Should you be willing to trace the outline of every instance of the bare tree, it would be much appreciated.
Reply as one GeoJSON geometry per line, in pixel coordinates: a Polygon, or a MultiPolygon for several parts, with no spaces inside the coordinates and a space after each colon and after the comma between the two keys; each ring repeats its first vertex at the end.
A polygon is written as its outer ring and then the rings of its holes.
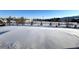
{"type": "Polygon", "coordinates": [[[24,25],[26,20],[26,19],[23,18],[25,17],[20,17],[22,18],[18,18],[15,20],[17,25],[20,24],[24,25]]]}
{"type": "Polygon", "coordinates": [[[11,23],[11,21],[12,19],[10,15],[7,19],[7,23],[10,27],[11,23]]]}

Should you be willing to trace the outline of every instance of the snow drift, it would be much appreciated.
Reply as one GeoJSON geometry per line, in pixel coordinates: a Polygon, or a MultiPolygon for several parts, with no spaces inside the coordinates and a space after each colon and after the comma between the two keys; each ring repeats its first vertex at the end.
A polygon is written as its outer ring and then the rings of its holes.
{"type": "Polygon", "coordinates": [[[16,48],[17,49],[21,48],[19,49],[23,48],[21,49],[53,49],[68,48],[79,47],[79,30],[78,29],[74,29],[60,28],[52,28],[38,27],[33,27],[19,26],[5,26],[7,27],[2,27],[0,28],[0,32],[5,31],[9,31],[5,33],[0,35],[0,48],[5,49],[9,49],[7,48],[14,49],[16,48]]]}

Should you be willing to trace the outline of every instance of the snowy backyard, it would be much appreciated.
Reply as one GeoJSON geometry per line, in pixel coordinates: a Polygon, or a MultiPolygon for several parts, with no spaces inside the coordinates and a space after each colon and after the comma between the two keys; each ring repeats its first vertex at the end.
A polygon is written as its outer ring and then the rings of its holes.
{"type": "Polygon", "coordinates": [[[23,49],[57,49],[68,48],[72,48],[79,47],[79,29],[75,29],[61,28],[55,28],[41,27],[33,27],[29,26],[31,27],[27,26],[3,26],[5,27],[0,27],[0,48],[3,49],[9,49],[7,48],[12,49],[20,49],[18,48],[23,49]]]}

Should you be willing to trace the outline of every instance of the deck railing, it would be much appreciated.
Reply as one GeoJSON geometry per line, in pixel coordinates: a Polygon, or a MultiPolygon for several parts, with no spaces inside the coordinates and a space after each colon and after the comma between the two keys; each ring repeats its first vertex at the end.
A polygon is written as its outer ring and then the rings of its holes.
{"type": "Polygon", "coordinates": [[[54,27],[58,27],[71,28],[79,28],[79,23],[75,22],[49,22],[41,21],[43,22],[38,21],[35,21],[31,22],[26,22],[22,24],[21,23],[17,24],[16,22],[12,22],[9,24],[10,23],[6,23],[6,26],[41,26],[54,27]]]}

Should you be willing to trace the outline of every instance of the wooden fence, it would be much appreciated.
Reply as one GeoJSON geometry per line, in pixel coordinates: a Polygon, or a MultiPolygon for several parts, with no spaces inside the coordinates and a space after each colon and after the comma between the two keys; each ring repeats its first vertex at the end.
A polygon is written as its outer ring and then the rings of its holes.
{"type": "MultiPolygon", "coordinates": [[[[79,24],[76,22],[49,22],[41,21],[43,22],[39,21],[34,21],[32,22],[26,22],[23,24],[19,24],[17,25],[20,26],[41,26],[54,27],[63,27],[66,28],[64,27],[69,28],[79,28],[79,24]]],[[[17,24],[16,22],[11,22],[10,25],[7,23],[6,24],[7,27],[8,25],[11,26],[16,26],[17,24]]]]}

